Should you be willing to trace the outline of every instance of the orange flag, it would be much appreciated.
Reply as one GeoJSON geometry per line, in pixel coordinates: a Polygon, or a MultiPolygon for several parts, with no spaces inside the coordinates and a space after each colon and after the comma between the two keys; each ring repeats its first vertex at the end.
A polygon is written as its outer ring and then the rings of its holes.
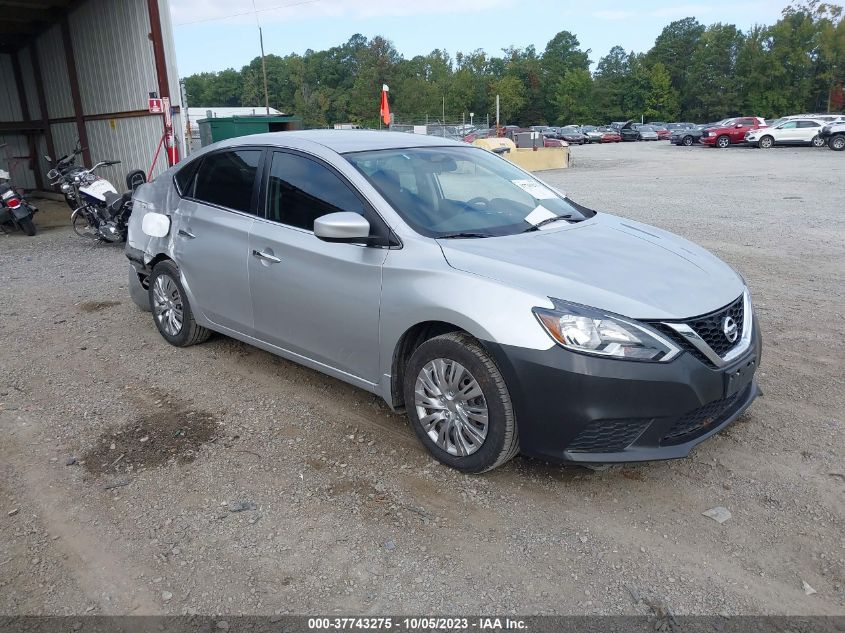
{"type": "Polygon", "coordinates": [[[383,83],[381,98],[380,114],[384,124],[389,126],[391,121],[391,116],[389,107],[387,94],[389,90],[388,86],[383,83]]]}

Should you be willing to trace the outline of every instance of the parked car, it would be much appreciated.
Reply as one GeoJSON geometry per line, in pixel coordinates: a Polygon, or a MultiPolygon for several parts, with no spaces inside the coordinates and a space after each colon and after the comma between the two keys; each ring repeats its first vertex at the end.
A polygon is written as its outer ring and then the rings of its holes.
{"type": "Polygon", "coordinates": [[[718,148],[725,148],[733,144],[740,144],[746,142],[745,138],[746,132],[758,129],[762,127],[767,127],[766,121],[760,117],[740,117],[733,120],[730,124],[718,127],[715,127],[704,130],[700,140],[703,144],[718,148]]]}
{"type": "Polygon", "coordinates": [[[658,126],[652,125],[652,127],[657,134],[659,140],[668,140],[671,135],[671,131],[667,127],[663,126],[658,126]]]}
{"type": "Polygon", "coordinates": [[[687,127],[675,129],[669,139],[672,144],[690,146],[699,143],[705,131],[714,128],[728,126],[734,122],[734,117],[717,122],[709,123],[687,128],[687,127]]]}
{"type": "Polygon", "coordinates": [[[765,149],[778,145],[811,145],[815,147],[824,147],[825,139],[821,136],[822,122],[811,119],[801,119],[797,118],[786,120],[775,126],[769,126],[748,131],[745,135],[745,141],[754,146],[765,149]]]}
{"type": "Polygon", "coordinates": [[[654,128],[650,125],[641,125],[637,127],[637,132],[639,135],[639,140],[648,141],[657,141],[659,138],[658,134],[654,128]]]}
{"type": "Polygon", "coordinates": [[[823,127],[821,131],[821,136],[826,142],[829,148],[836,151],[842,151],[845,147],[845,121],[841,121],[834,123],[828,124],[823,127]]]}
{"type": "Polygon", "coordinates": [[[615,130],[609,127],[604,128],[600,128],[601,134],[600,143],[621,142],[622,138],[620,134],[615,130]]]}
{"type": "Polygon", "coordinates": [[[601,142],[602,134],[598,127],[594,126],[586,125],[588,126],[581,126],[580,132],[585,135],[587,143],[595,142],[599,143],[601,142]]]}
{"type": "Polygon", "coordinates": [[[680,122],[675,122],[671,123],[667,123],[666,126],[670,131],[680,130],[681,129],[695,128],[697,127],[694,123],[680,122]]]}
{"type": "Polygon", "coordinates": [[[585,135],[580,132],[576,126],[572,125],[573,126],[565,126],[560,129],[559,138],[570,144],[576,144],[581,145],[585,143],[586,139],[585,135]]]}
{"type": "Polygon", "coordinates": [[[760,393],[754,378],[761,354],[761,336],[746,283],[732,268],[702,248],[668,232],[579,205],[525,171],[485,150],[448,139],[373,131],[313,130],[238,137],[211,144],[136,191],[126,253],[133,267],[131,297],[152,312],[153,322],[165,341],[180,348],[202,342],[215,330],[379,395],[394,409],[405,409],[416,435],[436,459],[463,472],[479,473],[502,465],[517,453],[587,464],[678,458],[740,416],[760,393]]]}
{"type": "Polygon", "coordinates": [[[618,130],[622,141],[636,141],[640,140],[640,136],[637,127],[640,124],[636,124],[632,121],[626,121],[618,130]]]}

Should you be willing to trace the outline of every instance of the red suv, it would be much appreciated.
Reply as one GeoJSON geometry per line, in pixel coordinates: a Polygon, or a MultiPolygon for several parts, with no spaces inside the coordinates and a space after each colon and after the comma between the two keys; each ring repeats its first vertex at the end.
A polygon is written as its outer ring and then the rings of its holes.
{"type": "Polygon", "coordinates": [[[743,117],[734,119],[731,124],[723,127],[716,127],[705,130],[702,135],[700,142],[713,147],[724,148],[732,144],[739,144],[745,142],[745,136],[746,132],[763,127],[767,127],[765,120],[760,117],[743,117]]]}

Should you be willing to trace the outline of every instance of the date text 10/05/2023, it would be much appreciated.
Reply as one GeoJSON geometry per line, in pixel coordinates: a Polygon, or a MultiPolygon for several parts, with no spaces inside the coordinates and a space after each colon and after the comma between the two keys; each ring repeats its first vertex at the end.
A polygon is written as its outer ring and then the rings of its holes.
{"type": "Polygon", "coordinates": [[[492,617],[403,617],[399,618],[391,617],[316,617],[308,619],[308,629],[313,630],[384,630],[407,631],[449,631],[472,630],[493,632],[507,630],[523,630],[527,629],[526,621],[519,619],[492,617]]]}

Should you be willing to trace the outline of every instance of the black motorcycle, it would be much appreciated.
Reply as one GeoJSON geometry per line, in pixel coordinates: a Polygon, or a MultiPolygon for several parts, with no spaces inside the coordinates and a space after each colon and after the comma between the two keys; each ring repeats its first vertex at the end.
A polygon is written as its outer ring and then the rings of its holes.
{"type": "Polygon", "coordinates": [[[34,236],[36,232],[36,227],[33,220],[33,216],[39,210],[35,206],[29,203],[19,191],[15,190],[9,182],[9,173],[4,170],[0,169],[0,230],[6,232],[6,227],[11,227],[20,230],[29,236],[34,236]]]}
{"type": "Polygon", "coordinates": [[[130,172],[127,176],[127,185],[130,190],[122,194],[118,193],[111,183],[93,173],[98,167],[119,164],[121,161],[101,161],[88,170],[75,164],[76,157],[84,151],[77,142],[77,147],[70,153],[58,159],[54,164],[49,156],[44,157],[53,166],[48,175],[54,186],[58,186],[72,212],[71,219],[73,230],[80,236],[111,242],[125,241],[129,219],[132,209],[132,194],[135,188],[147,181],[144,172],[137,170],[130,172]]]}

